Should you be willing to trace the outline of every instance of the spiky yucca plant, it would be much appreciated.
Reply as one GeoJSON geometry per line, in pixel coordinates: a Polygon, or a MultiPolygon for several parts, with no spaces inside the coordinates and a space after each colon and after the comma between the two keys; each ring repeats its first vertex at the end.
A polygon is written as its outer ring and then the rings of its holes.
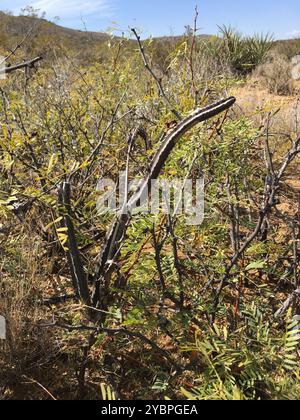
{"type": "Polygon", "coordinates": [[[263,62],[273,45],[273,36],[269,34],[264,35],[262,34],[257,34],[245,37],[230,26],[223,26],[219,27],[222,37],[222,43],[223,49],[227,58],[228,59],[233,71],[242,74],[247,74],[253,71],[257,66],[263,62]]]}

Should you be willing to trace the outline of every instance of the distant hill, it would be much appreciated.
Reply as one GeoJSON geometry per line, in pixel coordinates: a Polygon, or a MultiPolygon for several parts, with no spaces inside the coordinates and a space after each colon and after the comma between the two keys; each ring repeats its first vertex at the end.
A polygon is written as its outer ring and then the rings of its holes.
{"type": "MultiPolygon", "coordinates": [[[[178,35],[174,36],[168,35],[169,36],[164,36],[153,38],[157,41],[174,42],[179,42],[186,36],[182,35],[178,35]]],[[[206,34],[201,34],[196,37],[199,39],[206,39],[212,37],[212,35],[206,34]]]]}
{"type": "Polygon", "coordinates": [[[8,37],[13,39],[15,38],[24,36],[32,26],[35,26],[38,33],[48,36],[55,36],[64,41],[69,41],[76,45],[82,46],[81,45],[86,42],[91,42],[96,43],[107,39],[109,35],[99,32],[93,32],[70,29],[56,24],[45,19],[28,16],[17,16],[9,15],[1,11],[0,12],[0,31],[6,33],[8,37]]]}
{"type": "Polygon", "coordinates": [[[32,31],[26,45],[26,50],[35,54],[39,54],[51,47],[56,49],[63,48],[87,55],[91,50],[100,45],[105,41],[109,39],[109,35],[104,33],[83,31],[66,28],[44,19],[28,16],[13,16],[0,11],[0,48],[3,50],[9,50],[15,47],[24,37],[32,27],[32,31]]]}

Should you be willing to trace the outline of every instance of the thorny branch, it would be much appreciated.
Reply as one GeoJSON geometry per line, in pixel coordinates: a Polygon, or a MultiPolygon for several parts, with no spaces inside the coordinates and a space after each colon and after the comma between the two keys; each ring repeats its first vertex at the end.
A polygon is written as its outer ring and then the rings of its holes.
{"type": "Polygon", "coordinates": [[[131,30],[137,39],[140,51],[145,67],[150,74],[152,76],[156,83],[161,96],[164,100],[166,104],[171,111],[173,113],[177,120],[181,120],[181,116],[179,112],[174,108],[166,94],[163,87],[162,82],[156,75],[155,73],[149,64],[141,39],[141,38],[138,34],[136,29],[132,28],[131,30]]]}
{"type": "Polygon", "coordinates": [[[174,367],[178,372],[182,372],[182,367],[177,364],[173,359],[168,352],[157,345],[156,343],[139,332],[131,331],[125,328],[121,328],[117,329],[109,328],[97,327],[81,325],[79,326],[73,326],[65,324],[62,324],[55,322],[54,323],[41,325],[40,326],[44,328],[57,328],[64,329],[70,332],[75,331],[87,331],[94,332],[98,334],[105,333],[103,334],[114,335],[118,334],[127,336],[131,338],[136,338],[140,340],[146,344],[150,346],[156,351],[162,354],[164,358],[168,361],[170,365],[174,367]]]}
{"type": "MultiPolygon", "coordinates": [[[[225,273],[217,289],[214,304],[213,319],[216,315],[216,313],[220,300],[221,294],[225,286],[227,286],[233,269],[249,247],[261,232],[262,228],[267,217],[269,216],[273,209],[278,203],[277,198],[277,194],[280,187],[280,184],[289,166],[300,152],[300,135],[294,143],[291,149],[288,153],[280,169],[277,174],[271,172],[267,175],[271,178],[268,183],[269,186],[265,198],[264,203],[260,211],[258,220],[255,229],[248,237],[243,244],[231,259],[225,270],[225,273]]],[[[273,164],[269,167],[272,168],[273,164]]]]}
{"type": "Polygon", "coordinates": [[[196,50],[195,52],[197,39],[198,25],[198,19],[199,15],[198,6],[196,6],[195,9],[194,27],[193,29],[192,42],[190,54],[190,67],[192,82],[195,99],[195,103],[197,106],[198,98],[198,91],[196,86],[195,75],[194,61],[196,50]]]}

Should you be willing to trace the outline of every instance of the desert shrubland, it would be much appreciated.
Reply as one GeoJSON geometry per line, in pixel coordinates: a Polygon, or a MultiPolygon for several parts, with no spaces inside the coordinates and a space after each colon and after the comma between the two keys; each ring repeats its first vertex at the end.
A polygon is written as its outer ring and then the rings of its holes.
{"type": "MultiPolygon", "coordinates": [[[[205,177],[205,218],[201,225],[189,226],[184,215],[167,216],[163,212],[132,215],[125,235],[118,242],[118,250],[97,279],[101,251],[114,216],[97,212],[99,193],[96,188],[99,180],[108,177],[117,183],[121,171],[125,171],[129,180],[146,177],[151,165],[151,158],[177,123],[197,108],[202,108],[247,86],[249,76],[255,68],[273,92],[286,94],[280,72],[289,65],[285,58],[276,55],[271,67],[277,82],[269,85],[268,54],[272,44],[270,37],[243,38],[230,29],[223,29],[223,38],[196,39],[193,32],[156,52],[153,40],[141,41],[142,52],[135,38],[111,38],[96,48],[95,56],[85,63],[66,49],[58,56],[53,53],[36,67],[12,73],[0,86],[0,218],[0,251],[1,257],[0,312],[8,321],[8,338],[0,346],[0,399],[102,399],[104,390],[111,390],[110,395],[122,399],[297,399],[299,395],[299,326],[295,317],[299,312],[299,191],[296,174],[299,168],[300,138],[297,109],[285,126],[279,122],[282,110],[270,102],[247,108],[239,98],[231,109],[193,128],[181,137],[165,164],[162,175],[168,180],[205,177]],[[88,297],[84,297],[75,280],[79,272],[88,297]],[[100,284],[100,296],[94,305],[95,278],[100,284]],[[70,187],[70,195],[64,196],[66,185],[70,187]],[[80,266],[74,269],[74,257],[80,266]]],[[[19,60],[24,52],[21,48],[14,60],[19,60]]]]}

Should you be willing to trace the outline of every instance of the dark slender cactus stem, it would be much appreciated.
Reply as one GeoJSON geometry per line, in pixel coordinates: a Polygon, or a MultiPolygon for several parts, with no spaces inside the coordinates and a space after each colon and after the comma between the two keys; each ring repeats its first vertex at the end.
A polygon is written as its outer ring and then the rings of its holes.
{"type": "Polygon", "coordinates": [[[67,234],[68,238],[67,247],[68,247],[67,254],[69,264],[71,271],[73,286],[75,290],[76,295],[89,307],[91,303],[86,274],[85,274],[77,244],[75,232],[71,214],[71,188],[70,183],[64,182],[60,190],[60,203],[63,208],[63,225],[67,230],[67,234]]]}
{"type": "Polygon", "coordinates": [[[111,262],[118,258],[118,253],[120,249],[120,240],[125,237],[126,231],[131,218],[131,211],[135,204],[150,191],[152,181],[158,178],[167,160],[180,138],[198,124],[216,116],[232,107],[236,101],[235,97],[231,97],[220,101],[203,109],[198,109],[179,123],[165,139],[160,148],[154,156],[151,164],[149,173],[138,192],[131,197],[126,206],[126,212],[118,216],[113,224],[101,253],[96,271],[94,280],[95,284],[94,299],[94,305],[99,298],[100,277],[104,275],[106,266],[109,260],[111,262]]]}

